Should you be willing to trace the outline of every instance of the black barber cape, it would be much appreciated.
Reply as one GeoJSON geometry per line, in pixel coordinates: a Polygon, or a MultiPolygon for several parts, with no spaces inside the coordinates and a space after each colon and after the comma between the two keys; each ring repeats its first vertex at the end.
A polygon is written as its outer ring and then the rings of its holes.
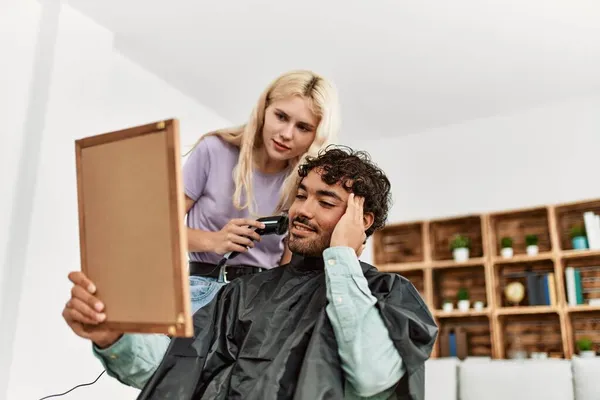
{"type": "MultiPolygon", "coordinates": [[[[194,314],[195,337],[191,338],[174,338],[157,370],[140,393],[138,400],[157,400],[236,399],[253,400],[292,399],[311,400],[344,398],[344,377],[334,332],[326,313],[326,284],[323,259],[306,259],[296,255],[289,264],[256,274],[238,278],[222,288],[212,302],[194,314]]],[[[372,266],[361,262],[361,266],[384,322],[405,366],[407,371],[396,387],[396,399],[424,400],[424,363],[430,356],[438,331],[431,314],[414,287],[407,279],[392,273],[382,273],[372,266]]]]}

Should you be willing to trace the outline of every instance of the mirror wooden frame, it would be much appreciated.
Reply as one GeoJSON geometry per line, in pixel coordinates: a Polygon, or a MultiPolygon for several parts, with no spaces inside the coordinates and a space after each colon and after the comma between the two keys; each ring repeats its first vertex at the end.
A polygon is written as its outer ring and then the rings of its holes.
{"type": "Polygon", "coordinates": [[[178,119],[171,119],[88,137],[75,141],[80,244],[81,269],[96,285],[98,298],[104,302],[107,318],[103,325],[126,333],[162,333],[170,336],[189,337],[193,335],[187,264],[187,233],[185,225],[185,206],[182,177],[178,119]]]}

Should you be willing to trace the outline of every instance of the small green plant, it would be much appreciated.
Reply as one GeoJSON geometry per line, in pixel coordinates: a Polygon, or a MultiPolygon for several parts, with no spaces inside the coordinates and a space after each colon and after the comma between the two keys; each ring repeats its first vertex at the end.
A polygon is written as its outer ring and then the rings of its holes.
{"type": "Polygon", "coordinates": [[[528,246],[534,246],[538,244],[538,237],[537,235],[529,234],[531,235],[526,235],[525,239],[527,247],[528,246]]]}
{"type": "Polygon", "coordinates": [[[455,235],[454,235],[450,243],[450,249],[453,250],[460,248],[470,248],[470,239],[463,235],[457,234],[455,235]]]}
{"type": "Polygon", "coordinates": [[[501,240],[501,248],[511,248],[513,244],[513,242],[512,238],[508,237],[503,237],[501,240]]]}
{"type": "Polygon", "coordinates": [[[461,300],[468,300],[469,298],[469,294],[467,289],[463,287],[464,288],[460,288],[457,295],[457,299],[460,301],[461,300]]]}
{"type": "Polygon", "coordinates": [[[591,339],[587,338],[582,338],[576,341],[576,343],[577,347],[579,351],[591,351],[593,346],[593,343],[591,339]]]}
{"type": "Polygon", "coordinates": [[[441,303],[444,304],[450,304],[452,303],[451,299],[447,298],[444,298],[443,302],[441,303]]]}
{"type": "Polygon", "coordinates": [[[586,236],[586,232],[585,227],[581,224],[574,224],[576,225],[572,226],[570,232],[571,238],[586,236]]]}

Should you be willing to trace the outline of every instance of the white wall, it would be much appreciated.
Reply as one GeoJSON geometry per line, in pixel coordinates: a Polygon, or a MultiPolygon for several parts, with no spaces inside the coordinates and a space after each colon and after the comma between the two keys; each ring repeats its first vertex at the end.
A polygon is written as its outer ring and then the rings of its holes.
{"type": "MultiPolygon", "coordinates": [[[[523,207],[600,197],[600,94],[544,106],[512,114],[477,120],[436,129],[386,141],[352,141],[349,145],[369,151],[376,162],[384,169],[391,179],[394,204],[389,216],[390,223],[523,207]]],[[[372,241],[361,257],[365,262],[372,262],[372,241]]]]}
{"type": "MultiPolygon", "coordinates": [[[[0,52],[7,57],[0,64],[0,120],[2,124],[0,131],[0,184],[1,190],[0,200],[0,288],[2,288],[4,273],[4,261],[9,234],[10,217],[14,198],[13,191],[9,189],[15,186],[17,174],[17,166],[19,162],[22,142],[20,133],[27,110],[27,102],[30,88],[37,28],[40,22],[40,15],[41,7],[34,1],[7,0],[0,3],[0,52]],[[14,40],[15,36],[19,38],[18,42],[14,40]]],[[[2,308],[2,298],[0,290],[0,317],[2,308]]]]}
{"type": "MultiPolygon", "coordinates": [[[[76,337],[62,320],[61,311],[70,293],[70,284],[67,278],[68,272],[79,268],[78,227],[74,150],[74,139],[112,130],[172,117],[180,118],[184,151],[205,131],[230,124],[225,120],[113,51],[113,34],[63,4],[60,16],[45,124],[41,133],[40,154],[31,209],[31,230],[19,245],[25,253],[24,264],[7,266],[20,271],[20,276],[11,276],[12,281],[23,284],[16,287],[7,284],[9,291],[0,294],[0,298],[14,305],[16,313],[0,317],[0,327],[5,337],[14,339],[13,343],[0,343],[0,367],[10,368],[8,391],[0,384],[0,398],[12,400],[32,399],[63,392],[79,384],[93,381],[102,370],[101,364],[92,356],[89,342],[76,337]]],[[[22,130],[24,101],[21,91],[26,91],[32,68],[31,44],[40,10],[37,2],[30,0],[20,11],[9,15],[15,25],[27,26],[24,36],[27,40],[12,71],[15,77],[13,86],[20,96],[15,104],[11,128],[14,133],[11,158],[2,160],[2,169],[15,170],[18,166],[18,144],[24,140],[18,136],[22,130]]],[[[104,375],[95,385],[77,389],[65,398],[105,399],[133,399],[137,392],[104,375]]],[[[7,193],[11,194],[20,171],[16,170],[12,178],[3,178],[7,193]]],[[[1,93],[2,105],[13,101],[1,93]]],[[[3,202],[2,217],[8,216],[3,202]]],[[[14,40],[8,45],[19,48],[14,40]]],[[[7,375],[7,371],[0,369],[0,375],[7,375]]]]}

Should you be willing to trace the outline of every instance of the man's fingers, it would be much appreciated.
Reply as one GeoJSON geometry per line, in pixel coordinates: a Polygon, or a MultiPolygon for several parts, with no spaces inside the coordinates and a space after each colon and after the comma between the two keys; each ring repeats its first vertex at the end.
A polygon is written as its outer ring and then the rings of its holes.
{"type": "Polygon", "coordinates": [[[104,305],[99,300],[84,289],[80,286],[75,285],[71,291],[73,298],[77,298],[79,299],[90,307],[97,312],[103,311],[104,305]]]}
{"type": "Polygon", "coordinates": [[[364,198],[359,196],[355,196],[353,197],[354,209],[354,218],[357,223],[362,223],[363,215],[363,210],[364,198]]]}
{"type": "Polygon", "coordinates": [[[84,288],[90,293],[96,293],[96,287],[91,280],[89,280],[83,272],[79,271],[75,271],[70,273],[69,273],[68,277],[71,282],[84,288]]]}
{"type": "Polygon", "coordinates": [[[71,308],[66,311],[69,315],[70,320],[76,323],[91,325],[95,325],[99,324],[99,321],[89,317],[89,316],[85,315],[77,309],[73,308],[71,308]]]}
{"type": "Polygon", "coordinates": [[[106,319],[106,315],[103,313],[98,313],[93,310],[89,305],[85,303],[81,300],[77,298],[72,298],[68,303],[67,307],[71,309],[80,315],[84,316],[86,320],[81,322],[88,324],[98,324],[106,319]]]}

